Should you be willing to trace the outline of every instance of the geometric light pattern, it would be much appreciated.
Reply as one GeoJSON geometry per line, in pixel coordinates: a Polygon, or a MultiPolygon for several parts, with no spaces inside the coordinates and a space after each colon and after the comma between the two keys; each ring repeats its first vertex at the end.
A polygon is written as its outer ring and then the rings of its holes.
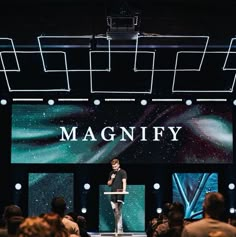
{"type": "MultiPolygon", "coordinates": [[[[4,50],[0,51],[0,72],[3,72],[9,92],[60,91],[71,92],[70,81],[70,72],[82,72],[89,73],[90,93],[117,93],[130,94],[134,93],[153,94],[153,84],[159,77],[159,73],[173,73],[172,86],[169,90],[174,93],[199,92],[228,92],[232,93],[234,89],[236,67],[234,58],[236,55],[236,51],[234,51],[236,38],[231,39],[228,51],[215,51],[209,50],[209,36],[175,35],[159,35],[155,34],[141,35],[138,34],[133,40],[134,44],[132,47],[124,47],[119,50],[113,48],[118,44],[111,37],[102,35],[92,36],[93,35],[77,36],[37,36],[39,50],[16,50],[13,39],[4,37],[0,38],[0,43],[7,46],[8,50],[4,50]],[[23,70],[27,70],[27,67],[23,66],[25,60],[28,56],[38,57],[37,54],[42,59],[36,62],[42,67],[39,71],[41,74],[36,84],[19,83],[25,78],[21,74],[23,70]],[[208,68],[208,65],[217,70],[217,77],[212,75],[208,68]],[[118,73],[120,77],[127,78],[119,83],[119,81],[112,81],[118,73]],[[171,59],[168,58],[169,53],[165,53],[166,47],[172,51],[171,59]],[[48,76],[48,72],[60,77],[58,82],[52,75],[48,76]],[[212,57],[219,58],[216,65],[211,60],[212,57]],[[129,75],[126,75],[126,70],[122,71],[123,67],[129,70],[129,75]],[[68,49],[77,54],[72,57],[68,49]],[[100,78],[105,77],[109,79],[100,82],[100,78]],[[119,61],[115,58],[123,58],[124,60],[119,61]],[[136,84],[141,84],[136,89],[136,84]],[[204,80],[198,80],[204,77],[204,80]],[[57,60],[53,60],[56,56],[57,60]],[[120,70],[117,69],[117,64],[120,70]],[[208,79],[212,81],[207,82],[208,79]]],[[[84,80],[83,77],[77,79],[84,80]]]]}

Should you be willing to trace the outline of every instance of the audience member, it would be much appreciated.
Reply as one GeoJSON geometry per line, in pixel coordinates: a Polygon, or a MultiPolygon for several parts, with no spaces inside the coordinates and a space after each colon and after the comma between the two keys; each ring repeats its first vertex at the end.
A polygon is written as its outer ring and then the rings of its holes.
{"type": "Polygon", "coordinates": [[[217,192],[210,192],[206,194],[205,199],[203,204],[203,208],[204,218],[195,222],[189,224],[185,226],[182,232],[182,237],[208,237],[210,232],[216,231],[220,231],[226,234],[227,237],[236,237],[236,228],[233,226],[227,223],[220,221],[220,217],[221,217],[224,211],[224,199],[223,195],[217,192]]]}
{"type": "Polygon", "coordinates": [[[184,225],[184,213],[177,208],[172,208],[174,209],[170,211],[168,217],[168,228],[165,233],[160,234],[159,236],[162,237],[181,237],[182,232],[184,225]]]}
{"type": "Polygon", "coordinates": [[[228,221],[229,225],[230,223],[231,225],[236,227],[236,215],[235,214],[231,214],[233,215],[229,216],[228,221]]]}
{"type": "Polygon", "coordinates": [[[166,232],[168,228],[168,216],[170,209],[172,206],[172,204],[168,202],[164,204],[162,211],[162,223],[158,225],[157,226],[155,230],[153,231],[153,235],[151,236],[155,237],[159,236],[161,234],[166,233],[166,232]]]}
{"type": "Polygon", "coordinates": [[[65,212],[67,208],[66,207],[66,203],[64,199],[65,198],[58,196],[60,197],[54,197],[51,202],[51,208],[52,212],[57,213],[62,219],[62,221],[66,229],[68,230],[69,234],[74,234],[79,236],[80,235],[80,231],[77,223],[76,223],[72,221],[67,218],[65,218],[65,212]]]}
{"type": "Polygon", "coordinates": [[[152,237],[154,232],[158,225],[162,223],[163,216],[161,214],[158,216],[156,216],[151,219],[148,224],[146,231],[147,237],[152,237]]]}
{"type": "Polygon", "coordinates": [[[43,218],[50,226],[54,237],[67,237],[69,236],[69,232],[68,231],[65,227],[60,216],[56,213],[48,213],[44,215],[43,218]]]}
{"type": "Polygon", "coordinates": [[[14,216],[10,217],[7,221],[7,225],[8,237],[15,237],[17,234],[17,232],[21,223],[24,221],[24,217],[22,216],[14,216]]]}
{"type": "Polygon", "coordinates": [[[77,223],[79,227],[80,231],[80,233],[81,237],[90,237],[90,235],[87,231],[87,222],[84,216],[77,216],[77,223]]]}
{"type": "Polygon", "coordinates": [[[185,212],[183,204],[179,202],[175,202],[173,203],[167,203],[169,204],[165,205],[164,214],[164,220],[162,224],[158,225],[153,234],[153,237],[161,236],[170,235],[169,231],[173,234],[173,236],[176,231],[182,231],[183,226],[189,223],[186,221],[185,223],[184,218],[184,216],[185,212]],[[170,231],[170,227],[172,227],[172,230],[170,231]]]}
{"type": "Polygon", "coordinates": [[[27,217],[19,227],[17,234],[18,237],[53,237],[53,236],[50,225],[42,218],[38,217],[27,217]]]}
{"type": "Polygon", "coordinates": [[[2,218],[4,226],[4,227],[0,229],[0,237],[4,237],[8,235],[8,230],[6,229],[8,229],[7,225],[8,221],[11,217],[18,216],[22,217],[23,216],[21,208],[19,206],[15,205],[11,204],[13,205],[9,205],[4,208],[3,216],[2,218]]]}

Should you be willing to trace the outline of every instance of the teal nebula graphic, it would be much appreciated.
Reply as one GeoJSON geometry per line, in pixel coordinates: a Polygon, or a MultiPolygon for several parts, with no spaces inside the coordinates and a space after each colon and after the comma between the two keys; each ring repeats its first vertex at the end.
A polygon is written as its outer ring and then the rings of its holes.
{"type": "Polygon", "coordinates": [[[108,163],[112,157],[121,155],[120,160],[127,164],[192,163],[203,163],[226,164],[233,163],[233,143],[232,110],[231,106],[223,104],[206,104],[189,106],[182,104],[171,104],[164,103],[144,105],[128,103],[105,103],[98,106],[87,104],[60,104],[51,106],[42,104],[13,104],[12,109],[12,132],[11,163],[16,164],[92,164],[108,163]],[[170,127],[180,128],[174,139],[170,127]],[[127,133],[122,132],[121,127],[127,129],[127,133]],[[62,132],[62,127],[66,131],[67,135],[62,132]]]}
{"type": "Polygon", "coordinates": [[[28,173],[28,210],[29,216],[35,216],[39,215],[43,213],[47,213],[51,211],[51,201],[53,197],[60,196],[64,197],[67,204],[67,212],[74,211],[74,175],[71,173],[28,173]]]}

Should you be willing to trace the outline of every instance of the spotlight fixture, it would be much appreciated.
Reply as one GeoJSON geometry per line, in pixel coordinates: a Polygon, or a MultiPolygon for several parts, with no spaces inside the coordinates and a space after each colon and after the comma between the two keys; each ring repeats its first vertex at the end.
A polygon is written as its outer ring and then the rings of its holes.
{"type": "Polygon", "coordinates": [[[192,100],[188,99],[187,101],[186,99],[186,105],[190,106],[191,104],[192,106],[192,100]]]}
{"type": "Polygon", "coordinates": [[[235,188],[235,184],[234,183],[230,183],[228,186],[228,187],[230,190],[234,190],[235,188]]]}
{"type": "Polygon", "coordinates": [[[1,105],[6,105],[7,104],[7,100],[3,99],[1,99],[1,105]]]}
{"type": "Polygon", "coordinates": [[[20,183],[16,183],[15,186],[16,191],[17,190],[21,190],[22,186],[20,183]]]}
{"type": "Polygon", "coordinates": [[[158,214],[162,213],[162,208],[157,208],[156,211],[158,214]]]}
{"type": "Polygon", "coordinates": [[[89,190],[90,188],[90,184],[89,183],[85,183],[84,186],[84,188],[85,190],[89,190]]]}
{"type": "Polygon", "coordinates": [[[51,100],[48,100],[48,104],[50,105],[54,105],[55,101],[53,99],[49,99],[51,100]]]}
{"type": "Polygon", "coordinates": [[[233,207],[229,209],[229,211],[232,215],[233,214],[235,213],[235,209],[233,207]]]}
{"type": "Polygon", "coordinates": [[[147,100],[143,99],[142,101],[141,99],[141,105],[145,106],[146,104],[147,106],[147,100]]]}
{"type": "Polygon", "coordinates": [[[96,99],[95,101],[94,99],[94,105],[100,105],[100,100],[96,99]]]}
{"type": "Polygon", "coordinates": [[[87,209],[86,208],[82,208],[81,211],[83,213],[87,213],[87,209]]]}
{"type": "Polygon", "coordinates": [[[160,188],[160,184],[159,183],[155,183],[153,186],[155,190],[158,190],[160,188]]]}

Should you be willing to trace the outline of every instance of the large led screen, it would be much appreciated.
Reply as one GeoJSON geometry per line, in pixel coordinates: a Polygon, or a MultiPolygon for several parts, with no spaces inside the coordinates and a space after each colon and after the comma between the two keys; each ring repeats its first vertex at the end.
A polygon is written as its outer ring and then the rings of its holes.
{"type": "Polygon", "coordinates": [[[182,104],[161,103],[151,104],[144,106],[136,102],[104,102],[97,106],[88,102],[79,104],[60,104],[51,106],[42,104],[13,104],[12,109],[12,135],[11,162],[17,164],[23,163],[27,164],[44,163],[87,163],[91,164],[108,163],[112,157],[118,156],[123,164],[127,164],[194,163],[216,163],[233,163],[232,110],[231,106],[222,103],[214,104],[201,104],[189,106],[182,104]]]}
{"type": "MultiPolygon", "coordinates": [[[[122,215],[124,232],[141,232],[145,231],[145,185],[128,185],[127,190],[128,194],[125,195],[124,203],[122,207],[122,215]]],[[[103,194],[110,191],[110,188],[106,185],[100,185],[99,188],[99,232],[115,232],[114,216],[110,201],[110,194],[103,194]]]]}
{"type": "Polygon", "coordinates": [[[29,216],[35,216],[39,215],[43,213],[47,213],[51,211],[51,202],[53,198],[57,196],[61,196],[65,199],[67,206],[66,212],[74,211],[74,175],[71,173],[28,173],[28,208],[29,216]]]}
{"type": "Polygon", "coordinates": [[[172,176],[173,199],[173,202],[179,202],[183,204],[185,208],[185,218],[192,219],[198,219],[203,217],[203,212],[202,207],[206,192],[218,192],[218,173],[173,173],[172,176]]]}

